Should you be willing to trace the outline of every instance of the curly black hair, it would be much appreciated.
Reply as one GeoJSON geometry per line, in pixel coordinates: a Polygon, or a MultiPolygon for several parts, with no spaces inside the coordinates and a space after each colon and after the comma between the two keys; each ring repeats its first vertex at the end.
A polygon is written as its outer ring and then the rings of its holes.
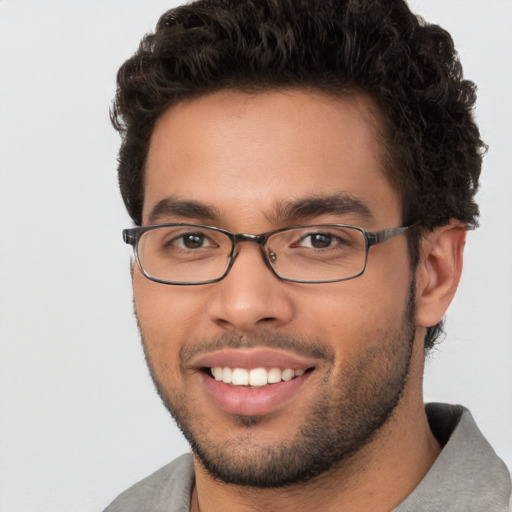
{"type": "MultiPolygon", "coordinates": [[[[311,89],[336,95],[363,92],[374,100],[380,111],[382,139],[385,143],[385,172],[402,200],[402,218],[404,225],[415,223],[425,230],[447,224],[452,217],[475,228],[479,212],[475,199],[485,146],[473,118],[476,86],[465,78],[451,36],[439,26],[427,23],[412,13],[404,0],[199,0],[166,12],[160,19],[154,32],[144,37],[136,53],[121,66],[117,78],[117,90],[111,114],[113,124],[122,136],[118,172],[122,196],[132,220],[140,226],[144,192],[144,167],[154,123],[168,107],[181,100],[225,89],[253,92],[275,89],[311,89]]],[[[417,264],[420,231],[412,231],[409,240],[412,267],[417,264]]],[[[425,345],[428,350],[441,330],[438,325],[428,329],[425,345]]]]}

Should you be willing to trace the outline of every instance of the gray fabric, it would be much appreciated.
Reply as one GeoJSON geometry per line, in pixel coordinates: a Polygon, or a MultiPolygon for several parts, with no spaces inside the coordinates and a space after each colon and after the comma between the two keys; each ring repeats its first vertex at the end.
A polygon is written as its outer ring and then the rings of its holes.
{"type": "MultiPolygon", "coordinates": [[[[511,496],[510,475],[504,463],[498,457],[478,429],[469,411],[461,406],[453,406],[442,404],[427,404],[427,414],[432,430],[441,444],[445,445],[440,455],[425,477],[411,494],[394,512],[509,512],[509,500],[511,496]]],[[[189,512],[191,491],[194,481],[193,461],[191,454],[185,454],[132,487],[120,495],[104,512],[189,512]]]]}
{"type": "Polygon", "coordinates": [[[478,429],[469,411],[461,406],[451,406],[443,404],[428,404],[427,412],[432,430],[441,443],[445,437],[450,437],[441,453],[427,474],[407,499],[394,512],[437,512],[441,511],[458,512],[508,512],[511,493],[510,475],[505,465],[497,455],[478,429]]]}
{"type": "Polygon", "coordinates": [[[119,496],[103,512],[190,512],[190,497],[194,479],[194,473],[193,462],[191,454],[184,454],[128,489],[119,496]]]}

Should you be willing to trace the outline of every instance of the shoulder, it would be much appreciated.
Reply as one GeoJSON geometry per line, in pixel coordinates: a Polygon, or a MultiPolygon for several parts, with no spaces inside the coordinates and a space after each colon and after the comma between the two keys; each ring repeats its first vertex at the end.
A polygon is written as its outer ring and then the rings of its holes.
{"type": "Polygon", "coordinates": [[[498,456],[477,427],[469,411],[460,405],[428,404],[426,410],[431,430],[443,448],[438,458],[413,493],[397,508],[394,512],[410,512],[448,510],[455,512],[508,512],[511,493],[510,473],[504,463],[498,456]]]}
{"type": "Polygon", "coordinates": [[[190,496],[194,480],[193,458],[189,453],[181,456],[131,487],[118,496],[103,512],[188,512],[190,505],[190,496]]]}

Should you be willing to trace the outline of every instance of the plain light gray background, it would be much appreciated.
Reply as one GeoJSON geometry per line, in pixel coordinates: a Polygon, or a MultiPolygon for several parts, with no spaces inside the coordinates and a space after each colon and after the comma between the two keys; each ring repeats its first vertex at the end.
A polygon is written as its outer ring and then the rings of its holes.
{"type": "MultiPolygon", "coordinates": [[[[101,510],[116,494],[188,448],[157,398],[147,374],[132,313],[128,249],[121,241],[121,229],[130,225],[118,194],[115,175],[118,138],[109,124],[108,113],[118,66],[134,51],[142,34],[152,29],[160,13],[174,5],[174,1],[74,1],[0,0],[0,512],[81,512],[101,510]]],[[[511,98],[512,0],[412,0],[413,9],[452,32],[468,76],[479,84],[478,120],[490,149],[485,161],[480,200],[482,208],[481,229],[469,234],[464,275],[457,297],[448,314],[448,337],[429,360],[425,389],[426,399],[462,403],[471,408],[478,424],[510,467],[512,460],[512,200],[511,98]]]]}

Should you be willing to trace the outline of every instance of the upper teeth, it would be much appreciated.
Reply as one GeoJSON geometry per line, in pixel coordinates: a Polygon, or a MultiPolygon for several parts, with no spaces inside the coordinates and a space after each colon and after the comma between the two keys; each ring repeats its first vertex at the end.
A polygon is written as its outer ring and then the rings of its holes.
{"type": "Polygon", "coordinates": [[[275,368],[266,369],[261,367],[249,370],[242,368],[220,367],[213,367],[211,370],[212,374],[217,381],[221,381],[228,384],[251,386],[263,386],[267,384],[277,383],[283,381],[287,381],[304,374],[304,369],[295,370],[288,368],[285,369],[275,368]]]}

